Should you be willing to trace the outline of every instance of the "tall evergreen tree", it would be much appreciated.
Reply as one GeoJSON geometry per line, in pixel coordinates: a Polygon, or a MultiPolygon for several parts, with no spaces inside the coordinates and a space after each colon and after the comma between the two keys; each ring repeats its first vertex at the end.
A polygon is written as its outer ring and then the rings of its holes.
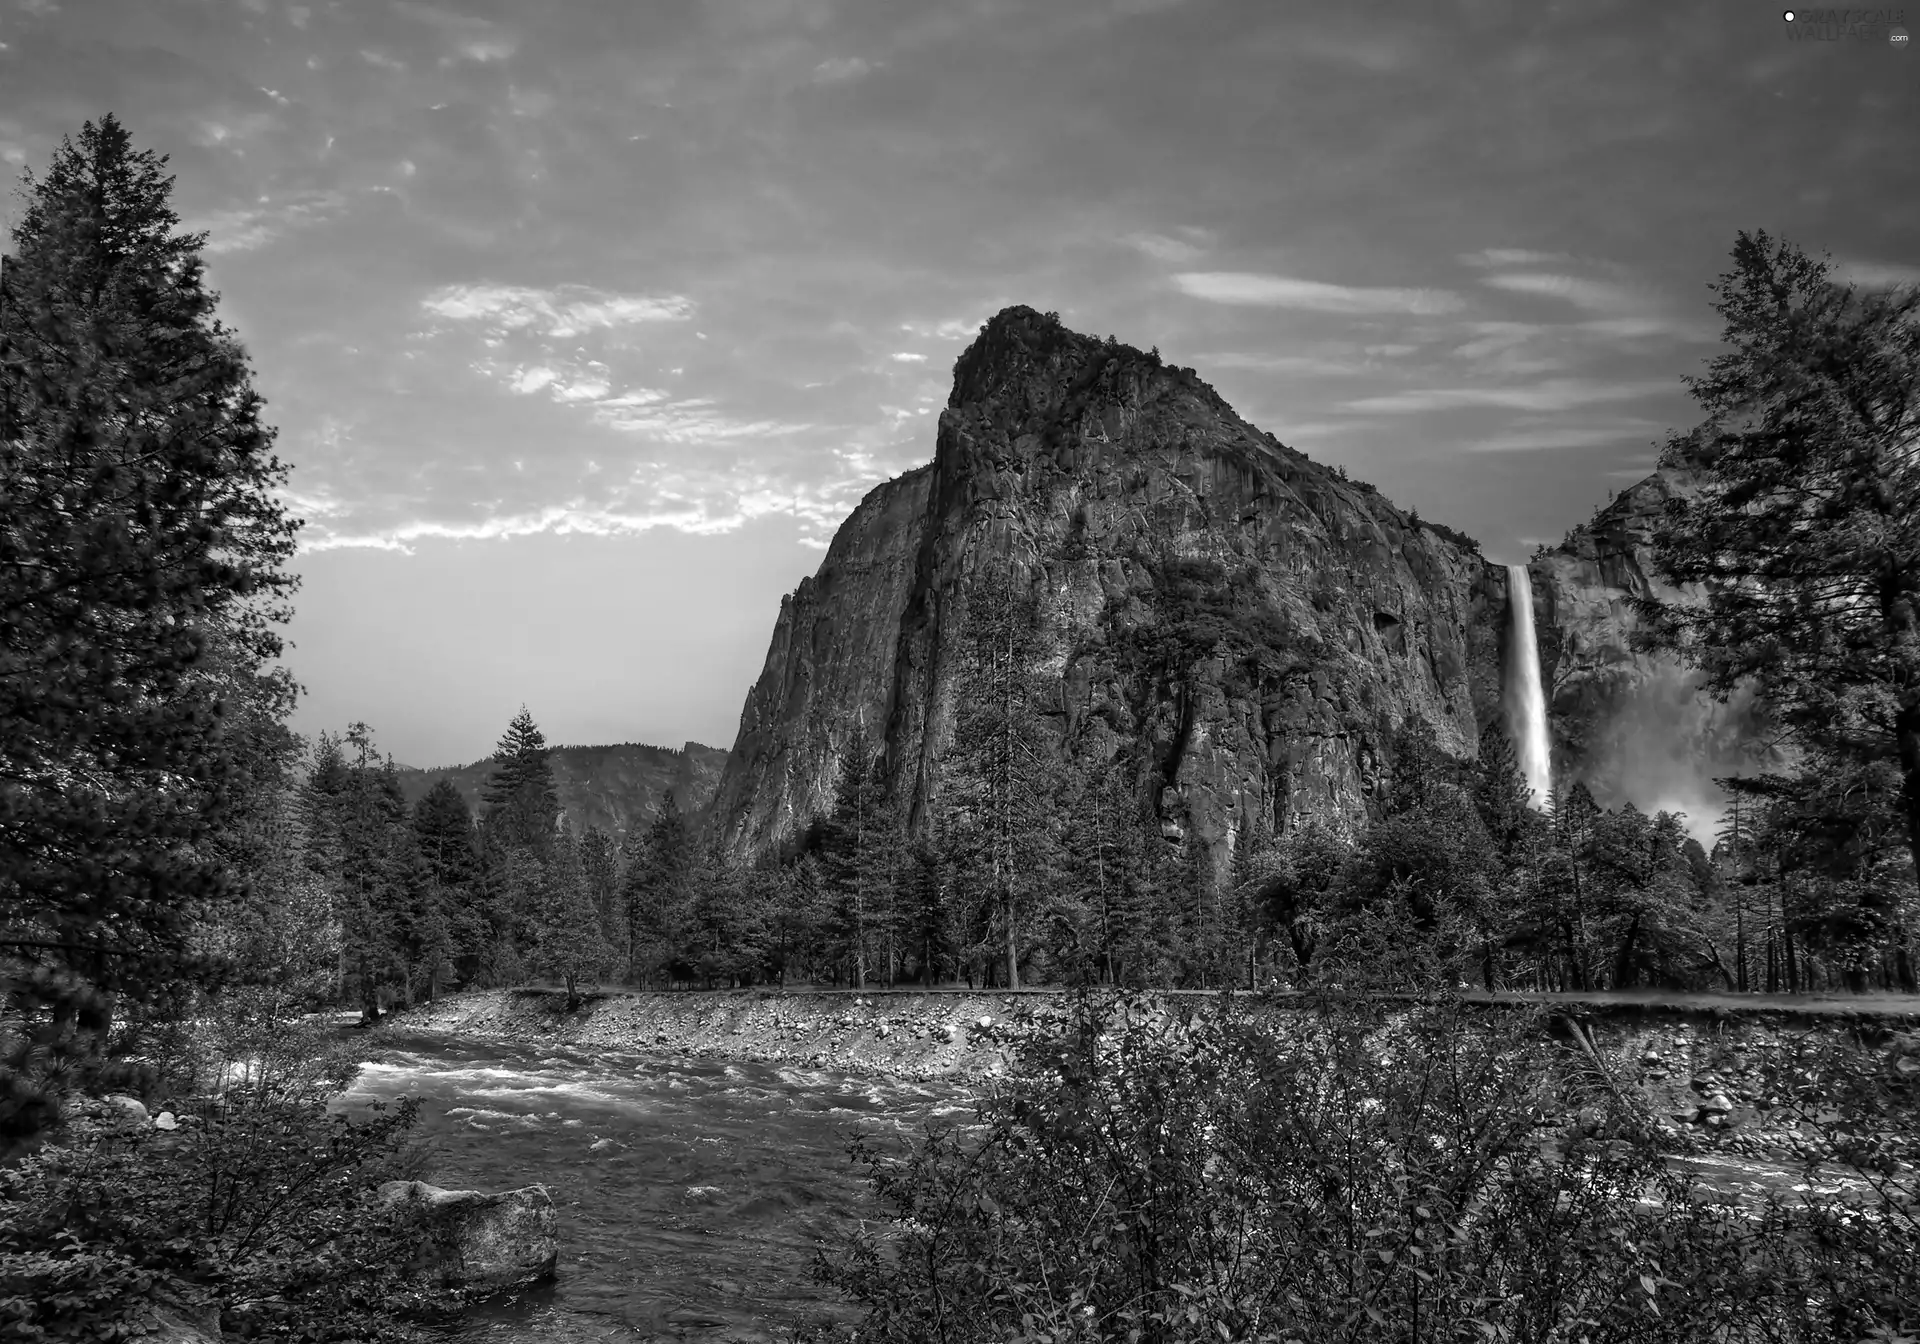
{"type": "Polygon", "coordinates": [[[126,129],[109,116],[62,143],[45,175],[24,179],[25,208],[0,269],[0,770],[0,988],[24,1029],[0,1070],[0,1130],[30,1132],[49,1112],[49,1096],[23,1072],[27,1055],[79,1065],[96,1058],[116,1001],[133,1004],[197,973],[192,931],[198,909],[233,897],[235,884],[201,844],[231,805],[239,782],[218,688],[192,676],[215,629],[229,644],[238,671],[250,677],[278,653],[295,527],[275,493],[284,479],[240,343],[217,319],[200,257],[206,235],[178,232],[164,156],[134,149],[126,129]]]}
{"type": "Polygon", "coordinates": [[[626,874],[624,900],[629,946],[629,974],[645,983],[660,975],[671,981],[673,966],[684,961],[687,952],[695,855],[691,833],[673,792],[669,790],[647,829],[626,874]]]}
{"type": "Polygon", "coordinates": [[[1019,585],[1009,564],[992,565],[968,595],[966,622],[968,648],[946,767],[946,805],[952,810],[951,841],[965,857],[962,869],[970,885],[984,897],[976,927],[990,942],[1008,988],[1018,989],[1024,932],[1051,863],[1055,797],[1063,782],[1059,765],[1045,754],[1051,736],[1038,714],[1039,688],[1033,665],[1038,651],[1039,615],[1033,596],[1019,585]]]}
{"type": "Polygon", "coordinates": [[[581,846],[569,827],[563,827],[556,835],[541,875],[529,961],[535,974],[560,980],[565,987],[567,1012],[576,1011],[582,1000],[581,985],[593,982],[608,969],[613,959],[588,883],[581,846]]]}
{"type": "Polygon", "coordinates": [[[866,989],[874,932],[882,927],[891,905],[891,868],[893,831],[890,827],[882,777],[873,744],[861,722],[842,753],[834,807],[820,828],[819,852],[822,871],[833,894],[831,934],[837,958],[847,968],[853,988],[866,989]]]}
{"type": "MultiPolygon", "coordinates": [[[[1699,492],[1669,500],[1653,553],[1660,575],[1671,584],[1699,586],[1701,602],[1645,602],[1653,638],[1678,647],[1722,698],[1752,680],[1765,703],[1809,744],[1897,762],[1903,781],[1901,804],[1911,862],[1920,878],[1920,449],[1920,287],[1867,295],[1832,283],[1829,265],[1761,233],[1738,234],[1731,267],[1715,285],[1727,347],[1703,377],[1685,380],[1708,417],[1697,430],[1669,441],[1664,461],[1699,470],[1699,492]]],[[[1897,929],[1899,978],[1908,993],[1918,988],[1909,932],[1897,929]]]]}
{"type": "Polygon", "coordinates": [[[523,704],[497,746],[494,758],[496,765],[483,795],[488,807],[485,822],[495,843],[506,847],[524,847],[543,857],[551,849],[555,827],[561,812],[546,741],[523,704]]]}

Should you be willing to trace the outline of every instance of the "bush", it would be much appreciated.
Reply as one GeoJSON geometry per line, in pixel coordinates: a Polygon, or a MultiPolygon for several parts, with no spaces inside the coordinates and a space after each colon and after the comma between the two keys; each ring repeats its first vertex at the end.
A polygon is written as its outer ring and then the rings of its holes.
{"type": "Polygon", "coordinates": [[[1913,1323],[1919,1268],[1913,1222],[1771,1201],[1753,1209],[1719,1205],[1667,1170],[1658,1132],[1638,1098],[1561,1070],[1539,1021],[1473,1016],[1458,1003],[1435,1002],[1396,1013],[1326,1001],[1297,1014],[1209,1015],[1179,1028],[1140,1004],[1082,1004],[1070,1038],[1029,1045],[1022,1074],[981,1102],[978,1127],[933,1131],[899,1155],[856,1144],[887,1218],[821,1259],[817,1273],[865,1310],[858,1337],[867,1341],[1453,1341],[1856,1340],[1913,1323]]]}
{"type": "Polygon", "coordinates": [[[163,1131],[107,1102],[78,1103],[55,1140],[0,1175],[0,1337],[76,1341],[126,1340],[152,1326],[156,1301],[191,1317],[215,1314],[228,1337],[312,1342],[412,1340],[458,1305],[458,1296],[417,1283],[411,1269],[432,1254],[420,1228],[379,1206],[374,1193],[382,1181],[417,1177],[424,1153],[410,1138],[418,1107],[411,1098],[357,1117],[329,1112],[328,1099],[352,1072],[352,1057],[322,1044],[318,1031],[229,1020],[224,1045],[254,1047],[254,1054],[225,1060],[225,1093],[182,1104],[177,1130],[163,1131]]]}

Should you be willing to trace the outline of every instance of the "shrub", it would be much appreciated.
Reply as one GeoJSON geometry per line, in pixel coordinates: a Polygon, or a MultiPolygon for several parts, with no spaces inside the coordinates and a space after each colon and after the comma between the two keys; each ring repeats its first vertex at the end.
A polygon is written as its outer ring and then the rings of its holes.
{"type": "Polygon", "coordinates": [[[0,1338],[90,1341],[126,1340],[151,1326],[156,1301],[192,1315],[215,1313],[228,1337],[313,1342],[411,1340],[458,1305],[458,1296],[417,1283],[410,1269],[432,1253],[420,1228],[379,1206],[374,1194],[381,1181],[417,1177],[424,1153],[409,1137],[418,1109],[412,1098],[356,1116],[329,1112],[328,1099],[352,1072],[352,1057],[285,1023],[229,1022],[222,1050],[201,1059],[203,1066],[246,1044],[254,1054],[224,1060],[225,1094],[182,1105],[177,1130],[163,1131],[106,1103],[80,1103],[53,1142],[0,1174],[0,1338]]]}
{"type": "Polygon", "coordinates": [[[1635,1094],[1589,1085],[1559,1067],[1539,1022],[1472,1014],[1459,1003],[1432,1002],[1397,1012],[1325,1001],[1297,1014],[1210,1015],[1178,1027],[1142,1004],[1083,1002],[1070,1037],[1029,1045],[1020,1076],[982,1100],[978,1127],[932,1131],[900,1154],[856,1144],[887,1218],[821,1259],[817,1273],[865,1310],[858,1338],[869,1341],[1382,1341],[1856,1340],[1912,1324],[1917,1261],[1912,1223],[1775,1200],[1751,1210],[1714,1203],[1665,1167],[1661,1138],[1635,1094]]]}

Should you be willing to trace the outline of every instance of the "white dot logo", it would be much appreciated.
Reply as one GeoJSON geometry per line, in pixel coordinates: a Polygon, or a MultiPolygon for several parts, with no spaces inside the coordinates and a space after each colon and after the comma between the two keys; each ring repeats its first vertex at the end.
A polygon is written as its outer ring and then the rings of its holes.
{"type": "Polygon", "coordinates": [[[1785,22],[1790,23],[1795,22],[1795,11],[1789,9],[1783,12],[1783,18],[1785,22]]]}
{"type": "Polygon", "coordinates": [[[1898,49],[1905,50],[1909,43],[1908,31],[1901,27],[1890,27],[1889,32],[1889,40],[1891,45],[1898,49]]]}

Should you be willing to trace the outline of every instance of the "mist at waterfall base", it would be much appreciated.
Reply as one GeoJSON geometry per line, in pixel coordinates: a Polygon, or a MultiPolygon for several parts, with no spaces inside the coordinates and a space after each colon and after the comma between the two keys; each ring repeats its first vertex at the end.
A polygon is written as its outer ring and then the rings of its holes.
{"type": "Polygon", "coordinates": [[[606,1341],[669,1337],[773,1342],[794,1323],[844,1317],[849,1310],[808,1277],[815,1252],[848,1229],[866,1207],[867,1186],[846,1152],[850,1137],[900,1135],[973,1120],[973,1107],[961,1087],[859,1077],[832,1070],[559,1048],[543,1044],[471,1043],[421,1034],[398,1037],[363,1069],[341,1106],[412,1096],[421,1100],[420,1133],[435,1154],[425,1180],[447,1188],[503,1190],[543,1183],[555,1203],[562,1257],[555,1283],[478,1309],[460,1330],[461,1341],[606,1341]]]}
{"type": "MultiPolygon", "coordinates": [[[[1629,803],[1648,815],[1680,813],[1686,832],[1710,852],[1729,807],[1729,797],[1714,779],[1775,771],[1783,762],[1760,746],[1765,738],[1749,697],[1736,696],[1726,705],[1714,705],[1699,693],[1699,676],[1675,664],[1648,660],[1637,665],[1630,691],[1611,698],[1604,720],[1587,728],[1587,759],[1580,777],[1603,808],[1629,803]]],[[[1551,737],[1533,617],[1531,583],[1526,565],[1508,565],[1510,599],[1502,695],[1507,729],[1535,808],[1546,809],[1552,788],[1551,737]]]]}

